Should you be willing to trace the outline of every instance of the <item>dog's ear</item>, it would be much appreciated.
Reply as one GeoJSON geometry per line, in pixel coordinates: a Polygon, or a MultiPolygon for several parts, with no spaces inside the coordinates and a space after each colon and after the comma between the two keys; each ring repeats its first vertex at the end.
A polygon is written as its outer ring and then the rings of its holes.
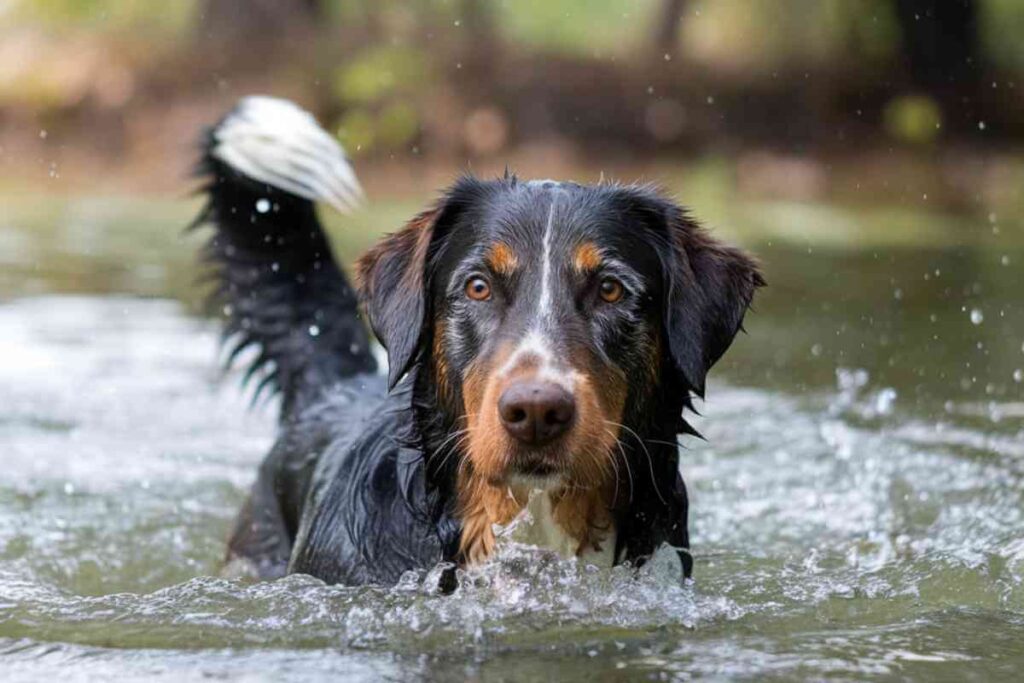
{"type": "Polygon", "coordinates": [[[657,251],[663,273],[664,293],[663,328],[672,362],[692,390],[703,397],[707,372],[724,353],[739,330],[756,289],[765,284],[755,260],[744,252],[715,240],[677,205],[649,186],[620,188],[626,212],[646,225],[656,236],[657,251]]]}
{"type": "Polygon", "coordinates": [[[390,390],[408,370],[417,353],[425,317],[426,284],[425,280],[426,264],[437,220],[444,207],[440,204],[420,213],[407,223],[403,229],[385,237],[360,258],[356,266],[357,283],[374,333],[388,352],[390,390]]]}
{"type": "Polygon", "coordinates": [[[665,328],[673,361],[696,394],[703,397],[707,372],[726,351],[741,328],[744,316],[752,301],[756,288],[766,285],[756,261],[744,251],[724,244],[713,238],[674,203],[663,200],[666,205],[664,213],[672,253],[667,261],[665,328]]]}
{"type": "Polygon", "coordinates": [[[393,388],[414,364],[421,349],[425,324],[428,319],[430,264],[439,251],[458,214],[477,200],[483,187],[481,183],[472,177],[464,177],[452,186],[435,205],[417,215],[400,230],[384,238],[359,259],[356,268],[357,283],[374,333],[388,352],[389,366],[389,389],[393,388]]]}

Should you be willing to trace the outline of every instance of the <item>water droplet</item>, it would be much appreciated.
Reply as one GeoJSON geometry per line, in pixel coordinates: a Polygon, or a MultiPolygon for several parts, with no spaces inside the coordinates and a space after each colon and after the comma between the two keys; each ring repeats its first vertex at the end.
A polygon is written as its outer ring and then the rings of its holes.
{"type": "Polygon", "coordinates": [[[986,129],[986,125],[984,121],[979,121],[978,124],[978,129],[983,131],[986,129]]]}
{"type": "Polygon", "coordinates": [[[39,137],[42,139],[46,139],[48,135],[48,133],[45,129],[41,129],[39,133],[39,137]]]}
{"type": "Polygon", "coordinates": [[[1003,255],[1000,260],[1001,265],[1006,266],[1010,265],[1010,257],[1007,255],[1003,255]]]}
{"type": "Polygon", "coordinates": [[[817,357],[821,355],[823,349],[821,344],[814,344],[811,348],[811,352],[813,356],[817,357]]]}
{"type": "Polygon", "coordinates": [[[263,214],[268,212],[271,208],[271,204],[269,200],[265,198],[261,198],[256,201],[255,207],[257,212],[263,214]]]}
{"type": "Polygon", "coordinates": [[[975,325],[980,325],[984,319],[984,315],[982,311],[977,308],[973,308],[970,313],[970,318],[971,322],[975,325]]]}
{"type": "Polygon", "coordinates": [[[897,392],[892,388],[883,388],[878,394],[875,399],[875,409],[878,414],[885,415],[891,413],[893,404],[897,397],[897,392]]]}
{"type": "Polygon", "coordinates": [[[271,268],[273,272],[278,272],[280,269],[280,265],[278,262],[274,262],[271,264],[271,268]]]}
{"type": "Polygon", "coordinates": [[[319,326],[315,325],[309,325],[308,332],[311,337],[315,337],[319,336],[320,332],[319,326]]]}
{"type": "Polygon", "coordinates": [[[667,61],[671,61],[671,56],[669,53],[665,53],[667,54],[664,54],[664,60],[667,61]]]}
{"type": "Polygon", "coordinates": [[[461,25],[461,20],[456,20],[453,22],[455,27],[460,27],[461,25]]]}
{"type": "Polygon", "coordinates": [[[713,105],[715,101],[713,96],[709,95],[706,99],[708,105],[713,105]]]}
{"type": "Polygon", "coordinates": [[[1018,368],[1013,372],[1012,376],[1015,382],[1018,383],[1024,382],[1024,370],[1018,368]]]}

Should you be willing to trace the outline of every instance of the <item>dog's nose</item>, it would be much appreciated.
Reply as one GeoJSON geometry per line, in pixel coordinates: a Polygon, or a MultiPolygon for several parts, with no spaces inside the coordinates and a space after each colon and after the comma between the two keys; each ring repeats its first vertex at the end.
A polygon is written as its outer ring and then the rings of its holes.
{"type": "Polygon", "coordinates": [[[531,445],[540,445],[550,442],[567,431],[572,424],[575,416],[575,401],[572,395],[560,385],[550,382],[520,381],[507,388],[500,397],[498,407],[500,418],[507,432],[514,438],[523,443],[531,445]]]}

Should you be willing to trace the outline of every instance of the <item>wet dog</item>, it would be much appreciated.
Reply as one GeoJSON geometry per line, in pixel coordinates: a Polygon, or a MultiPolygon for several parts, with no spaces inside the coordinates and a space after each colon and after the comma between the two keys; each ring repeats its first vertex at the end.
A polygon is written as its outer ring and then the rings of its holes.
{"type": "Polygon", "coordinates": [[[314,210],[315,200],[346,210],[359,199],[359,188],[341,149],[307,114],[281,99],[248,98],[206,134],[201,165],[208,201],[199,221],[215,227],[205,254],[214,271],[234,353],[256,348],[249,373],[282,396],[279,437],[263,464],[229,542],[228,561],[245,564],[264,578],[297,571],[344,584],[391,583],[409,569],[479,564],[495,551],[495,525],[507,524],[529,507],[546,547],[596,564],[641,563],[664,543],[678,550],[684,576],[690,576],[687,492],[679,470],[678,434],[693,432],[682,415],[704,392],[706,373],[732,343],[762,277],[750,256],[715,240],[682,209],[650,187],[521,180],[512,175],[490,181],[464,177],[447,189],[436,203],[367,252],[357,264],[358,293],[338,267],[314,210]],[[386,377],[379,372],[360,310],[389,356],[386,377]]]}

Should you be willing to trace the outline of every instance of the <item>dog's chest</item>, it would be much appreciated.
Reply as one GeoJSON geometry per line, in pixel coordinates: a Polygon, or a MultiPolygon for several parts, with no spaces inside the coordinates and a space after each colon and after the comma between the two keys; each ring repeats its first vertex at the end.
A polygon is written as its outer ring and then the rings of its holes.
{"type": "Polygon", "coordinates": [[[614,563],[614,552],[616,539],[614,526],[605,534],[600,544],[600,551],[586,545],[582,553],[577,554],[580,544],[580,540],[567,532],[555,519],[554,508],[550,494],[542,490],[535,490],[529,494],[529,501],[523,510],[507,528],[507,536],[514,541],[554,551],[564,558],[579,557],[581,562],[601,567],[611,567],[614,563]]]}

